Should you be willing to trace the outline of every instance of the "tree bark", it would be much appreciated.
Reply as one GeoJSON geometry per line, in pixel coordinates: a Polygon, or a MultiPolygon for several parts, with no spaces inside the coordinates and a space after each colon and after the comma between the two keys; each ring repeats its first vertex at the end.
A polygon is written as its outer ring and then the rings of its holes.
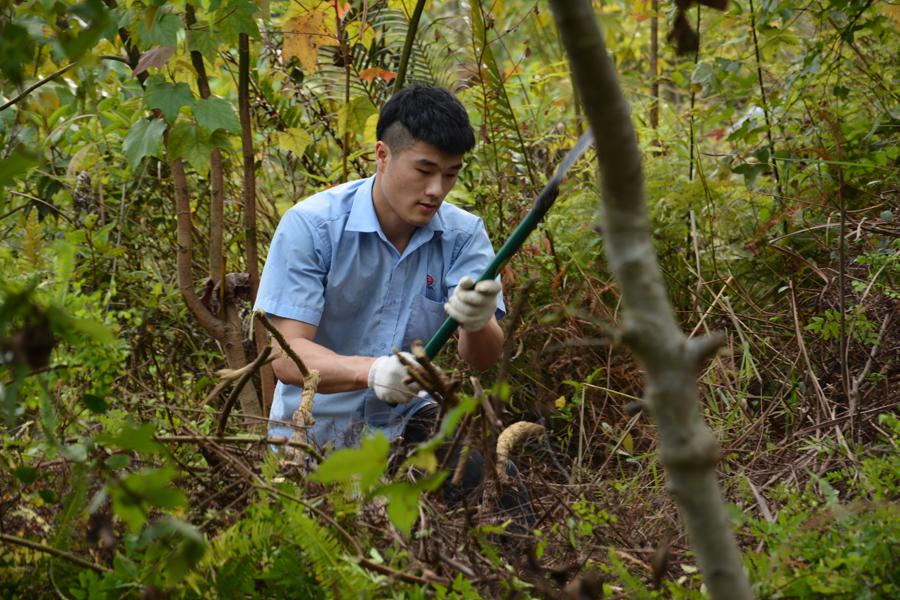
{"type": "MultiPolygon", "coordinates": [[[[239,73],[238,78],[239,116],[241,128],[243,167],[243,216],[246,268],[249,275],[252,301],[255,301],[259,284],[259,262],[256,203],[255,165],[249,98],[250,63],[249,34],[239,34],[239,73]]],[[[259,369],[261,386],[263,414],[266,414],[274,393],[274,375],[270,365],[264,365],[259,369]]],[[[267,343],[265,331],[258,327],[253,330],[258,354],[262,352],[267,343]]]]}
{"type": "Polygon", "coordinates": [[[174,193],[176,213],[176,230],[177,238],[176,261],[176,270],[179,289],[185,302],[189,309],[204,329],[217,340],[224,340],[225,332],[224,323],[211,313],[203,303],[195,291],[192,269],[193,252],[191,211],[185,170],[181,159],[176,159],[170,164],[174,186],[174,193]]]}
{"type": "MultiPolygon", "coordinates": [[[[210,277],[214,283],[220,286],[220,290],[225,291],[223,283],[225,274],[224,251],[224,178],[221,151],[214,147],[211,153],[210,170],[211,189],[210,202],[209,248],[208,253],[210,277]]],[[[202,98],[207,99],[211,96],[211,92],[202,55],[198,50],[191,50],[190,55],[197,77],[198,89],[202,98]]],[[[187,3],[185,17],[186,24],[189,28],[194,25],[196,21],[194,7],[187,3]]]]}
{"type": "MultiPolygon", "coordinates": [[[[215,148],[211,154],[211,185],[209,239],[209,276],[213,283],[212,290],[221,294],[215,304],[221,308],[213,313],[198,296],[194,287],[193,266],[192,220],[186,173],[181,159],[173,160],[171,166],[177,217],[177,274],[179,289],[189,309],[206,331],[221,344],[228,366],[233,369],[244,367],[248,362],[244,352],[241,322],[233,292],[226,286],[224,251],[224,176],[221,152],[215,148]]],[[[262,416],[255,386],[249,384],[242,391],[240,396],[241,408],[245,415],[262,416]]],[[[191,59],[197,75],[198,88],[203,99],[208,98],[211,94],[202,56],[198,51],[191,51],[191,59]]],[[[188,28],[196,23],[195,9],[191,4],[186,4],[185,22],[188,28]]]]}
{"type": "Polygon", "coordinates": [[[585,113],[597,139],[597,152],[602,190],[602,230],[607,259],[620,288],[623,301],[623,340],[630,346],[647,374],[647,387],[642,405],[652,414],[659,431],[660,456],[667,475],[669,489],[679,507],[711,598],[739,600],[752,597],[740,554],[717,483],[715,468],[719,457],[717,442],[700,415],[696,379],[701,367],[723,343],[721,335],[687,339],[679,327],[667,297],[650,234],[639,150],[628,106],[619,86],[615,70],[596,22],[590,0],[551,0],[550,4],[575,77],[575,85],[584,104],[585,113]]]}

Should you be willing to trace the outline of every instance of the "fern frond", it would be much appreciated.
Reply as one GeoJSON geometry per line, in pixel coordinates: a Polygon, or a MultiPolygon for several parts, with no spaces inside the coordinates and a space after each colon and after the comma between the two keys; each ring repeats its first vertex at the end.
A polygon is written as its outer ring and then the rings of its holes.
{"type": "Polygon", "coordinates": [[[301,506],[290,510],[289,527],[296,544],[300,547],[304,555],[312,564],[319,584],[326,590],[330,591],[335,597],[344,598],[355,596],[369,597],[374,589],[373,582],[359,566],[351,561],[333,534],[307,515],[301,506]]]}

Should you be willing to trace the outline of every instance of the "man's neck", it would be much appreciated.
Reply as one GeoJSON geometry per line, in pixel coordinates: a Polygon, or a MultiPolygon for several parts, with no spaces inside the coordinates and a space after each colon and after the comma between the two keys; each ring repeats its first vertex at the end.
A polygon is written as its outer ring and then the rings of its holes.
{"type": "Polygon", "coordinates": [[[376,184],[372,191],[372,199],[376,217],[383,232],[388,240],[398,251],[402,255],[417,228],[403,221],[387,208],[385,199],[381,195],[380,190],[376,184]]]}

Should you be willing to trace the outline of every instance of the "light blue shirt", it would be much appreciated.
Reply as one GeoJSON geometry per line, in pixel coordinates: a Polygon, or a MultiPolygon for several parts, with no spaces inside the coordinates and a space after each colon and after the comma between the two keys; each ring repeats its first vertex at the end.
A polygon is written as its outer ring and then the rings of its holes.
{"type": "MultiPolygon", "coordinates": [[[[341,355],[382,356],[396,348],[408,351],[413,340],[427,342],[445,319],[444,305],[463,276],[478,277],[495,256],[481,219],[445,201],[428,224],[417,229],[402,254],[387,240],[375,213],[372,196],[373,177],[338,185],[300,202],[286,212],[276,229],[262,275],[255,306],[269,314],[317,325],[315,342],[341,355]]],[[[332,442],[338,447],[357,445],[362,428],[383,430],[391,440],[401,434],[409,418],[432,399],[422,397],[406,405],[389,406],[368,390],[316,395],[312,412],[316,422],[309,438],[320,445],[332,442]]],[[[288,425],[300,401],[301,387],[277,383],[270,413],[270,436],[291,436],[292,428],[288,425]]],[[[506,314],[501,294],[498,298],[497,318],[506,314]]]]}

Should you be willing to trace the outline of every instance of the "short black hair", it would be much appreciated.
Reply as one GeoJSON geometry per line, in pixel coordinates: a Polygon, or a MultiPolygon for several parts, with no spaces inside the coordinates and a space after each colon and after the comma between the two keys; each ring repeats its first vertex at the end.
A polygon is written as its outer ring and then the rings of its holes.
{"type": "Polygon", "coordinates": [[[465,154],[475,146],[475,137],[465,108],[455,96],[445,89],[437,87],[420,85],[411,85],[398,92],[385,104],[380,113],[376,130],[377,139],[384,141],[394,152],[399,152],[409,144],[404,138],[406,132],[414,140],[428,143],[450,154],[465,154]],[[402,125],[402,129],[391,126],[396,124],[402,125]]]}

